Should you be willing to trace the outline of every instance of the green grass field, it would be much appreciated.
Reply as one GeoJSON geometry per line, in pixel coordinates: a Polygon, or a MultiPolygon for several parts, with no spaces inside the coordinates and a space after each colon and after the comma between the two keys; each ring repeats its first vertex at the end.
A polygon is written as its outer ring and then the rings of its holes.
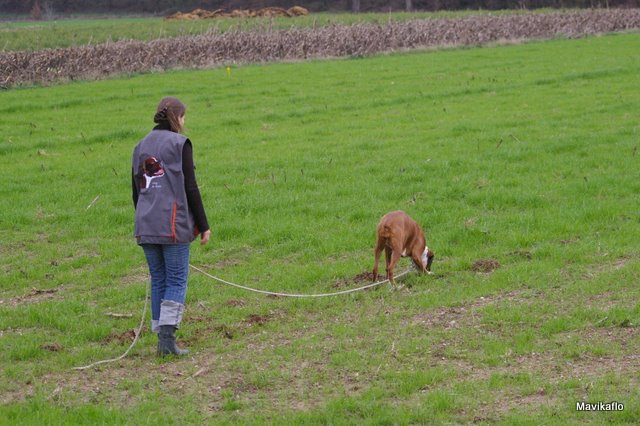
{"type": "MultiPolygon", "coordinates": [[[[459,17],[483,14],[510,14],[523,13],[526,11],[462,11],[444,12],[419,12],[407,13],[397,12],[385,14],[379,13],[346,14],[324,13],[316,13],[305,17],[283,18],[212,19],[196,21],[169,21],[156,17],[146,17],[103,19],[80,18],[49,21],[12,21],[0,22],[0,51],[17,51],[22,50],[35,51],[48,48],[62,48],[132,39],[145,41],[162,38],[196,35],[212,31],[278,29],[286,29],[300,27],[325,26],[338,24],[373,23],[385,23],[390,20],[399,21],[452,17],[459,17]]],[[[542,9],[537,12],[546,11],[542,9]]]]}
{"type": "Polygon", "coordinates": [[[640,33],[496,47],[409,53],[368,58],[233,68],[142,75],[124,79],[0,91],[0,182],[0,344],[0,424],[502,424],[506,425],[635,424],[640,416],[639,300],[640,256],[639,163],[640,33]],[[155,338],[147,330],[126,359],[84,372],[71,368],[122,354],[142,313],[147,277],[143,255],[132,239],[133,210],[130,195],[130,157],[133,146],[150,129],[155,105],[165,95],[176,95],[188,104],[187,133],[193,142],[198,176],[213,232],[210,246],[193,246],[192,263],[230,281],[266,290],[306,293],[330,292],[358,286],[353,278],[372,268],[375,225],[384,212],[402,208],[422,224],[436,256],[433,276],[409,275],[402,290],[391,291],[388,286],[347,296],[319,299],[270,298],[226,287],[196,273],[191,275],[185,320],[178,337],[193,353],[185,359],[156,359],[155,338]],[[622,412],[576,412],[576,401],[624,403],[622,412]],[[473,271],[477,260],[499,261],[500,267],[487,273],[473,271]]]}

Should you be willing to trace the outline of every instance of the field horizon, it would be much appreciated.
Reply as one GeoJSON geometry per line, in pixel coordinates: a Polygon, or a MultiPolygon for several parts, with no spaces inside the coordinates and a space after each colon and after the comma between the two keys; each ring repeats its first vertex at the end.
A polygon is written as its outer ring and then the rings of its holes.
{"type": "Polygon", "coordinates": [[[0,91],[1,159],[0,267],[2,271],[0,306],[0,424],[491,424],[635,424],[640,416],[639,368],[640,278],[638,179],[640,53],[638,32],[503,46],[395,53],[369,57],[143,74],[116,79],[0,91]],[[177,96],[187,104],[186,135],[193,141],[196,172],[212,229],[211,244],[193,247],[191,263],[225,279],[264,290],[301,293],[334,292],[363,285],[360,277],[372,269],[375,226],[384,213],[402,208],[421,224],[436,255],[431,276],[412,274],[403,279],[404,289],[393,292],[388,286],[338,297],[308,300],[266,297],[219,285],[192,270],[180,341],[193,351],[187,358],[158,360],[147,320],[139,342],[124,360],[79,372],[72,368],[120,355],[129,346],[143,306],[148,279],[143,256],[132,237],[133,208],[130,193],[130,157],[133,146],[151,129],[155,105],[165,95],[177,96]],[[622,411],[578,412],[576,403],[623,403],[622,411]]]}
{"type": "Polygon", "coordinates": [[[61,32],[54,24],[33,28],[0,28],[8,37],[0,56],[0,80],[2,89],[19,86],[46,85],[69,81],[104,79],[125,75],[181,69],[205,69],[253,64],[332,58],[359,58],[376,54],[421,49],[439,49],[465,46],[474,47],[545,39],[578,38],[594,35],[637,30],[640,26],[640,9],[591,9],[569,11],[513,13],[456,13],[449,17],[444,14],[390,14],[383,19],[374,15],[343,15],[324,17],[318,22],[315,17],[295,18],[290,26],[284,24],[287,19],[248,19],[229,25],[224,19],[221,25],[192,21],[166,28],[168,22],[126,20],[103,23],[96,20],[84,26],[63,25],[61,32]],[[11,39],[29,49],[16,51],[9,44],[11,39]],[[86,45],[81,41],[88,28],[90,40],[86,45]],[[56,48],[42,49],[41,41],[56,48]],[[111,40],[112,34],[119,34],[116,41],[111,40]]]}

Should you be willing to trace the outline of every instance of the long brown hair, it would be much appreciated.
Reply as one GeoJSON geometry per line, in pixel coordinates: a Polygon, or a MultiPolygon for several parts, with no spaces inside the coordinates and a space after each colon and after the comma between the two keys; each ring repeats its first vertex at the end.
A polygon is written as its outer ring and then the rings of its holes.
{"type": "Polygon", "coordinates": [[[186,111],[186,106],[178,99],[174,97],[165,97],[160,101],[154,118],[154,122],[164,127],[168,127],[169,130],[178,133],[182,133],[183,129],[178,118],[183,117],[186,111]]]}

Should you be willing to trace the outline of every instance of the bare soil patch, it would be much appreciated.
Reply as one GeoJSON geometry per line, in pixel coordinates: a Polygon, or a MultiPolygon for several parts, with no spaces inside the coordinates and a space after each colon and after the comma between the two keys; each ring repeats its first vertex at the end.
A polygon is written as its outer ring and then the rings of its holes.
{"type": "Polygon", "coordinates": [[[595,327],[564,333],[560,336],[565,337],[577,337],[581,340],[596,343],[614,343],[621,346],[622,348],[633,349],[637,343],[640,336],[640,327],[634,326],[634,327],[618,325],[619,326],[605,327],[600,328],[595,327]]]}
{"type": "MultiPolygon", "coordinates": [[[[194,352],[192,356],[158,364],[146,360],[153,359],[153,347],[137,347],[136,351],[145,361],[127,359],[100,369],[81,372],[60,372],[42,378],[46,385],[60,388],[61,395],[89,403],[94,396],[122,407],[136,403],[137,396],[130,396],[125,389],[106,393],[105,389],[117,389],[119,383],[129,380],[134,376],[147,383],[150,392],[158,388],[165,392],[182,393],[200,402],[202,409],[214,413],[225,409],[224,405],[230,394],[243,403],[263,402],[266,397],[274,409],[309,409],[321,404],[333,392],[340,395],[356,395],[371,386],[372,378],[356,371],[334,369],[320,358],[283,360],[269,356],[275,348],[288,346],[295,339],[313,334],[310,329],[298,330],[292,334],[263,334],[258,327],[283,316],[283,312],[252,313],[233,326],[241,332],[253,327],[256,339],[252,338],[252,332],[243,337],[243,351],[232,350],[215,353],[209,350],[194,352]],[[281,369],[287,372],[286,376],[269,375],[268,389],[257,377],[274,369],[281,369]],[[310,371],[321,374],[322,380],[314,383],[310,378],[310,371]],[[255,363],[255,371],[248,370],[246,365],[255,359],[261,360],[255,363]]],[[[531,374],[553,384],[577,377],[586,383],[612,372],[619,374],[635,374],[640,366],[640,357],[632,352],[632,343],[638,339],[638,328],[615,328],[582,330],[571,333],[600,340],[630,341],[624,354],[614,357],[585,356],[568,360],[556,351],[534,353],[506,358],[504,364],[494,367],[479,365],[465,358],[464,353],[459,357],[451,357],[450,345],[458,345],[455,341],[443,341],[440,346],[431,348],[425,359],[425,365],[438,366],[455,372],[455,376],[461,380],[486,380],[494,374],[531,374]]],[[[481,308],[496,303],[515,302],[535,296],[526,290],[495,294],[470,301],[461,306],[441,308],[407,318],[416,324],[451,329],[464,325],[478,326],[481,308]]],[[[496,420],[512,409],[527,409],[543,404],[552,406],[558,403],[556,397],[542,389],[528,389],[525,394],[516,388],[492,391],[491,395],[501,402],[499,408],[492,404],[483,405],[475,415],[478,422],[496,420]]],[[[195,331],[196,339],[232,339],[234,330],[225,325],[208,326],[203,322],[202,327],[195,331]]],[[[314,347],[328,357],[335,348],[329,336],[327,344],[314,347]]],[[[383,362],[402,364],[402,356],[395,356],[383,362]]],[[[17,392],[2,399],[17,398],[17,392]]],[[[320,322],[328,320],[318,313],[320,322]]],[[[180,342],[189,347],[187,340],[180,342]]]]}
{"type": "Polygon", "coordinates": [[[47,344],[43,344],[41,348],[45,350],[53,352],[57,352],[63,350],[64,348],[61,344],[57,343],[51,343],[47,344]]]}
{"type": "Polygon", "coordinates": [[[524,371],[546,378],[554,383],[570,379],[589,380],[609,373],[624,374],[632,374],[640,369],[640,355],[634,354],[626,354],[619,357],[601,357],[584,354],[576,359],[563,359],[557,354],[546,352],[544,353],[533,353],[517,357],[505,367],[501,367],[496,371],[512,373],[524,371]]]}
{"type": "Polygon", "coordinates": [[[224,259],[219,261],[214,264],[214,269],[223,269],[230,266],[236,266],[242,263],[241,262],[241,261],[237,259],[224,259]]]}
{"type": "Polygon", "coordinates": [[[244,18],[267,17],[284,17],[288,18],[300,16],[306,16],[310,14],[309,10],[300,6],[294,6],[288,9],[278,7],[266,7],[258,9],[234,9],[230,11],[226,11],[222,9],[213,10],[211,11],[197,8],[190,12],[177,12],[164,18],[167,20],[193,20],[223,18],[244,18]]]}
{"type": "Polygon", "coordinates": [[[474,415],[473,423],[492,423],[497,421],[505,414],[514,409],[519,410],[527,411],[531,409],[534,410],[541,406],[550,407],[558,404],[557,399],[548,394],[543,387],[532,393],[522,394],[503,391],[497,391],[499,396],[495,399],[500,400],[500,404],[493,404],[481,405],[478,411],[474,415]]]}
{"type": "Polygon", "coordinates": [[[584,274],[585,278],[591,279],[594,278],[600,274],[610,272],[624,268],[629,262],[634,259],[630,256],[623,256],[616,259],[594,265],[588,270],[584,274]]]}
{"type": "Polygon", "coordinates": [[[120,333],[116,331],[113,332],[109,335],[102,339],[102,344],[106,345],[115,342],[119,344],[131,343],[135,338],[135,329],[130,329],[120,333]]]}
{"type": "Polygon", "coordinates": [[[56,288],[46,289],[42,289],[32,288],[28,294],[9,299],[8,304],[13,307],[17,306],[24,303],[33,303],[40,302],[46,300],[52,299],[56,296],[54,295],[65,288],[62,285],[56,288]]]}
{"type": "Polygon", "coordinates": [[[134,274],[126,276],[121,279],[121,285],[131,285],[133,284],[138,285],[142,283],[147,284],[149,281],[149,274],[147,270],[142,270],[142,269],[134,274]]]}
{"type": "MultiPolygon", "coordinates": [[[[340,289],[341,288],[347,288],[355,284],[364,284],[373,283],[374,279],[373,275],[371,271],[365,271],[350,278],[342,278],[337,280],[332,286],[332,288],[340,289]]],[[[385,277],[381,276],[378,278],[382,279],[385,277]]]]}
{"type": "MultiPolygon", "coordinates": [[[[583,302],[585,308],[592,309],[596,309],[604,312],[614,307],[622,307],[631,308],[636,305],[636,300],[625,296],[613,291],[606,291],[606,292],[590,296],[583,302]]],[[[604,322],[609,318],[604,318],[600,321],[604,322]]]]}
{"type": "MultiPolygon", "coordinates": [[[[371,271],[366,271],[356,275],[352,278],[352,282],[359,284],[360,283],[371,282],[375,282],[376,278],[371,271]]],[[[379,278],[383,277],[381,276],[382,277],[377,277],[379,278]]]]}
{"type": "Polygon", "coordinates": [[[188,336],[178,336],[179,343],[187,347],[200,342],[210,341],[222,338],[232,340],[235,336],[235,331],[230,327],[224,324],[219,325],[214,325],[196,329],[188,336]]]}
{"type": "Polygon", "coordinates": [[[488,45],[492,44],[563,37],[575,38],[640,28],[640,9],[603,9],[585,11],[489,16],[476,16],[454,19],[446,18],[372,24],[334,25],[327,27],[264,31],[231,31],[196,36],[154,40],[149,42],[124,40],[118,42],[39,51],[0,52],[0,81],[5,87],[93,78],[108,78],[114,75],[184,68],[208,68],[231,64],[243,64],[354,56],[358,57],[387,52],[420,48],[488,45]]]}
{"type": "Polygon", "coordinates": [[[632,375],[640,369],[640,357],[635,350],[640,332],[640,328],[611,327],[600,329],[589,328],[559,335],[557,340],[561,342],[570,337],[576,337],[581,341],[585,342],[606,344],[610,342],[618,344],[622,347],[623,354],[616,356],[596,356],[586,352],[575,358],[569,358],[556,351],[534,352],[517,356],[512,356],[508,353],[503,357],[504,364],[496,367],[480,367],[468,361],[464,357],[456,358],[446,356],[445,349],[456,342],[443,342],[433,350],[434,360],[432,365],[437,366],[455,367],[459,374],[472,380],[485,380],[493,374],[514,374],[526,372],[554,383],[558,383],[570,379],[591,380],[609,373],[614,373],[620,375],[632,375]]]}
{"type": "Polygon", "coordinates": [[[420,325],[429,328],[433,328],[437,327],[446,329],[460,326],[461,319],[473,316],[473,314],[467,310],[467,308],[463,307],[453,308],[449,307],[447,308],[439,308],[434,311],[414,316],[411,322],[415,325],[420,325]]]}
{"type": "Polygon", "coordinates": [[[475,261],[471,267],[471,271],[482,273],[489,273],[501,267],[500,261],[493,259],[481,259],[476,261],[475,261]]]}
{"type": "MultiPolygon", "coordinates": [[[[382,281],[387,279],[386,272],[384,271],[379,272],[378,277],[374,277],[372,271],[364,271],[364,272],[357,274],[350,278],[343,278],[336,281],[332,286],[332,288],[342,288],[349,287],[352,285],[361,285],[372,284],[376,282],[382,281]]],[[[393,273],[396,279],[401,279],[403,278],[398,276],[406,272],[406,270],[397,270],[393,273]]],[[[434,278],[441,278],[441,276],[437,276],[433,275],[434,278]]]]}
{"type": "Polygon", "coordinates": [[[250,325],[262,325],[266,324],[269,320],[270,319],[268,316],[264,316],[255,314],[251,314],[246,318],[245,322],[249,324],[250,325]]]}
{"type": "Polygon", "coordinates": [[[413,316],[410,321],[412,325],[419,325],[431,328],[441,328],[445,329],[472,326],[478,325],[480,317],[477,311],[481,308],[501,301],[509,300],[513,301],[522,296],[517,292],[509,292],[489,296],[483,296],[469,303],[454,307],[444,307],[436,309],[413,316]]]}

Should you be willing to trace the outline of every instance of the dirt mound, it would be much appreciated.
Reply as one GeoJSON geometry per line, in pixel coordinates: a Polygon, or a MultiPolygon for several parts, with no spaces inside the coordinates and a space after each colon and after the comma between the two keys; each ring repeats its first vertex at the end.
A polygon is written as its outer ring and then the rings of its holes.
{"type": "Polygon", "coordinates": [[[57,343],[53,343],[49,344],[45,344],[41,346],[41,348],[48,351],[55,352],[63,350],[63,346],[61,344],[57,343]]]}
{"type": "Polygon", "coordinates": [[[306,16],[310,14],[309,10],[303,7],[299,6],[293,6],[287,10],[290,15],[293,16],[306,16]]]}
{"type": "Polygon", "coordinates": [[[16,306],[23,303],[36,302],[44,300],[53,298],[53,295],[58,292],[58,289],[62,289],[63,285],[58,288],[42,289],[32,288],[31,292],[22,296],[19,296],[9,300],[10,306],[16,306]]]}
{"type": "Polygon", "coordinates": [[[500,268],[500,262],[494,259],[480,259],[475,262],[470,268],[475,272],[489,273],[496,269],[500,268]]]}
{"type": "Polygon", "coordinates": [[[118,344],[131,343],[135,338],[135,330],[131,329],[132,330],[127,330],[121,333],[115,332],[117,331],[112,332],[109,336],[107,336],[102,340],[103,344],[108,344],[113,342],[117,342],[118,344]]]}
{"type": "Polygon", "coordinates": [[[249,324],[252,325],[256,324],[257,325],[262,325],[266,324],[269,320],[269,317],[256,314],[250,314],[245,321],[249,324]]]}
{"type": "MultiPolygon", "coordinates": [[[[366,271],[353,277],[352,280],[353,282],[358,284],[360,283],[375,282],[376,278],[371,271],[366,271]]],[[[381,275],[377,278],[380,279],[384,279],[385,277],[381,275]]]]}
{"type": "Polygon", "coordinates": [[[196,9],[188,13],[177,12],[165,18],[167,20],[193,20],[217,18],[236,18],[259,17],[287,17],[306,16],[310,13],[306,8],[299,6],[294,6],[288,9],[277,7],[267,7],[255,10],[251,9],[237,9],[227,12],[223,9],[219,9],[212,11],[201,9],[196,9]]]}

